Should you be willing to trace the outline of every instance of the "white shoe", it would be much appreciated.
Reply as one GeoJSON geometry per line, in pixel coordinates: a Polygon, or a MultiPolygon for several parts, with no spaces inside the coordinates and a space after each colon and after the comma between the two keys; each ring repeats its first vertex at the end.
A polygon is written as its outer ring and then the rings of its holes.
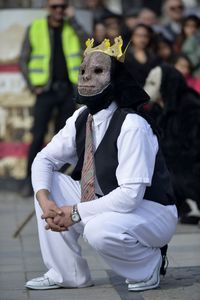
{"type": "MultiPolygon", "coordinates": [[[[64,286],[60,286],[57,284],[51,279],[44,275],[44,276],[36,278],[35,278],[31,280],[26,283],[25,287],[29,289],[41,290],[54,289],[61,288],[65,288],[64,286]]],[[[77,288],[81,288],[90,287],[94,285],[94,283],[90,280],[86,282],[86,283],[79,286],[77,288]]],[[[70,288],[75,288],[77,287],[67,287],[70,288]]]]}
{"type": "Polygon", "coordinates": [[[61,286],[57,285],[53,280],[47,277],[43,276],[41,277],[35,278],[31,280],[26,283],[25,287],[31,289],[39,290],[52,289],[61,288],[61,286]]]}
{"type": "Polygon", "coordinates": [[[160,270],[162,262],[162,259],[160,258],[159,262],[154,271],[152,275],[148,280],[139,282],[131,282],[130,280],[126,280],[126,282],[128,285],[128,291],[141,291],[146,290],[153,289],[159,286],[160,280],[160,270]]]}

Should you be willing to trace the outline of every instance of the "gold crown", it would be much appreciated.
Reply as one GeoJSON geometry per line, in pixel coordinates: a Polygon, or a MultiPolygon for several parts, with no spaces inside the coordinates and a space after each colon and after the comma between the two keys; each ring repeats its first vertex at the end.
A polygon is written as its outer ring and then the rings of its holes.
{"type": "Polygon", "coordinates": [[[127,46],[124,52],[122,52],[123,41],[121,36],[119,36],[114,39],[114,43],[111,47],[110,42],[110,40],[108,39],[104,39],[104,41],[99,45],[93,48],[94,41],[93,37],[91,40],[90,38],[86,41],[86,45],[87,47],[84,52],[84,56],[85,56],[90,53],[97,52],[101,52],[113,57],[117,59],[118,61],[123,62],[124,62],[125,57],[125,53],[127,49],[127,46]]]}

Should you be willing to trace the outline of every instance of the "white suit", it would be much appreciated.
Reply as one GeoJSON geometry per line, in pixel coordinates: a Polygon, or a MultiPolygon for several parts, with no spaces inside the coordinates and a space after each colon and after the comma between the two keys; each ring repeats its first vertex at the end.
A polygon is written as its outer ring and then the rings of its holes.
{"type": "MultiPolygon", "coordinates": [[[[76,241],[81,233],[88,242],[105,260],[110,267],[120,275],[133,281],[141,281],[149,278],[153,272],[160,258],[160,248],[169,242],[175,230],[177,221],[177,211],[175,205],[169,205],[165,206],[155,202],[143,199],[146,187],[151,185],[158,145],[157,139],[148,123],[141,117],[135,114],[128,114],[123,124],[117,142],[119,164],[116,170],[116,176],[119,187],[114,190],[107,195],[103,195],[96,178],[95,185],[95,192],[103,197],[88,202],[80,203],[80,184],[67,176],[55,171],[67,162],[75,165],[77,161],[75,138],[76,134],[75,122],[83,107],[75,112],[73,116],[67,120],[66,125],[37,156],[32,166],[32,181],[35,192],[41,189],[49,190],[52,198],[58,206],[71,205],[78,203],[78,208],[82,221],[70,227],[69,231],[61,233],[51,232],[44,229],[45,223],[41,218],[41,210],[36,199],[36,210],[37,214],[41,249],[44,261],[48,269],[47,275],[61,286],[85,286],[90,280],[90,273],[86,262],[81,255],[81,249],[76,241]]],[[[107,129],[112,116],[116,108],[114,101],[107,109],[102,110],[94,115],[93,133],[94,141],[94,150],[98,147],[107,129]]]]}

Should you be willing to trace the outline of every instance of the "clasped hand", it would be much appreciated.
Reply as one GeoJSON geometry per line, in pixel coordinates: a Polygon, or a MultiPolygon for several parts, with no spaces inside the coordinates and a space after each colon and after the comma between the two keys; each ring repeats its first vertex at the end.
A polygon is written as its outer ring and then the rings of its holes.
{"type": "Polygon", "coordinates": [[[48,200],[48,201],[43,209],[43,214],[41,217],[43,220],[44,218],[47,224],[45,227],[46,230],[50,230],[49,229],[53,231],[59,232],[68,230],[68,227],[72,225],[73,224],[71,220],[71,214],[72,206],[65,206],[58,208],[54,202],[50,200],[48,200]]]}

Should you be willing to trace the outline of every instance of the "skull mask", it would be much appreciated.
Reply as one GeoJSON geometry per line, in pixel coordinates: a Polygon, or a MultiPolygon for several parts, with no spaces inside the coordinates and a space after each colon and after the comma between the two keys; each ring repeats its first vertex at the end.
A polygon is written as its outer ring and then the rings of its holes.
{"type": "Polygon", "coordinates": [[[144,90],[148,93],[151,99],[151,101],[156,102],[160,99],[161,95],[160,96],[160,92],[162,77],[162,71],[161,67],[157,66],[158,67],[153,68],[150,72],[147,78],[144,86],[144,90]]]}
{"type": "Polygon", "coordinates": [[[101,52],[93,52],[93,53],[86,55],[81,65],[80,70],[78,84],[77,103],[86,105],[90,113],[94,114],[103,109],[107,108],[113,100],[113,93],[111,81],[111,60],[110,56],[101,52]]]}
{"type": "Polygon", "coordinates": [[[85,96],[93,96],[103,92],[110,82],[111,72],[111,58],[107,55],[103,53],[99,52],[93,52],[85,57],[82,64],[81,64],[78,83],[78,91],[80,95],[85,96]]]}

